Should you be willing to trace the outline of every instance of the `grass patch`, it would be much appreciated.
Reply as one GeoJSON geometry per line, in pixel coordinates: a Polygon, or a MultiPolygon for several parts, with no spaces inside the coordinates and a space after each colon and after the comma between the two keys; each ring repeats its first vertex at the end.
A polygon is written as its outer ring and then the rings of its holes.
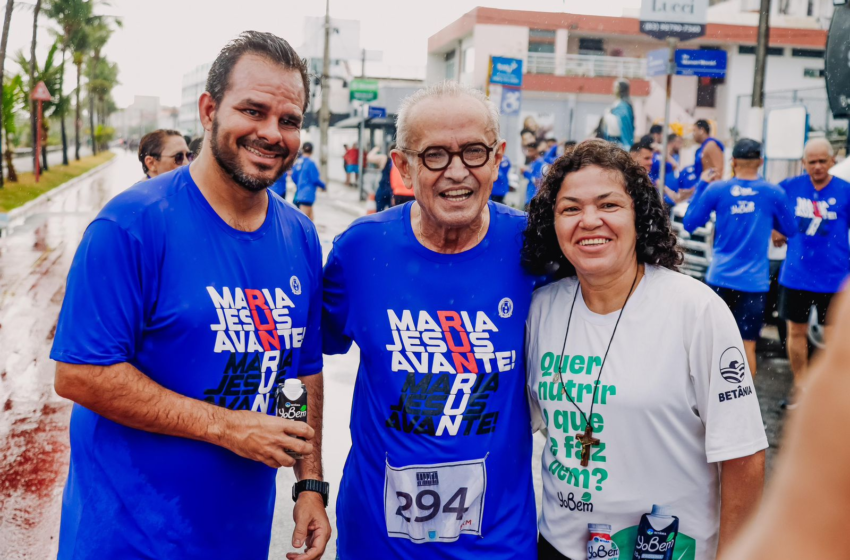
{"type": "Polygon", "coordinates": [[[4,186],[0,191],[0,213],[5,213],[24,204],[74,178],[79,176],[113,158],[115,154],[111,151],[106,151],[96,155],[82,158],[78,161],[73,161],[67,166],[60,165],[52,166],[49,171],[41,173],[39,183],[35,182],[34,172],[18,173],[19,182],[15,183],[4,181],[4,186]]]}

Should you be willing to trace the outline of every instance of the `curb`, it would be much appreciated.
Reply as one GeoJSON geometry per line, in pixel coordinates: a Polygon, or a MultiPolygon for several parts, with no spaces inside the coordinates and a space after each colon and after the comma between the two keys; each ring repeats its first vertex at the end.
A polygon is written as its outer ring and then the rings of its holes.
{"type": "Polygon", "coordinates": [[[5,230],[10,228],[13,221],[27,217],[35,208],[51,201],[56,196],[72,187],[81,181],[115,163],[118,158],[117,153],[113,158],[84,173],[65,182],[53,189],[44,193],[32,200],[19,207],[12,210],[5,214],[0,213],[0,233],[4,233],[5,230]]]}

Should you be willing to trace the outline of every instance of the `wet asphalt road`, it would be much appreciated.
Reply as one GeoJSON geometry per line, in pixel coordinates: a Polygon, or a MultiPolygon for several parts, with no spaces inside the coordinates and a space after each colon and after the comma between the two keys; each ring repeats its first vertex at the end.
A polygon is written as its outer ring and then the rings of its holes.
{"type": "MultiPolygon", "coordinates": [[[[140,166],[133,156],[121,151],[106,167],[36,208],[30,216],[13,224],[14,229],[8,237],[0,240],[0,402],[4,408],[0,418],[0,558],[5,560],[54,558],[57,547],[61,494],[68,467],[68,422],[71,404],[57,396],[52,389],[54,365],[48,358],[68,270],[81,234],[99,209],[112,197],[141,178],[140,166]]],[[[331,484],[330,519],[335,527],[335,496],[350,443],[348,424],[355,376],[359,358],[356,347],[348,355],[325,357],[325,426],[324,455],[325,477],[331,484]]],[[[783,357],[768,358],[765,354],[756,383],[771,446],[769,466],[778,445],[784,418],[775,405],[790,386],[791,374],[783,357]]],[[[329,195],[320,194],[315,208],[317,228],[326,254],[334,237],[362,212],[353,192],[332,183],[329,195]]],[[[278,476],[278,496],[272,535],[271,559],[282,559],[288,550],[293,528],[290,489],[294,478],[291,470],[281,469],[278,476]]],[[[539,496],[540,470],[538,458],[533,469],[539,496]]],[[[541,436],[535,439],[535,457],[539,457],[543,442],[541,436]]],[[[324,558],[335,558],[335,548],[332,539],[324,558]]]]}

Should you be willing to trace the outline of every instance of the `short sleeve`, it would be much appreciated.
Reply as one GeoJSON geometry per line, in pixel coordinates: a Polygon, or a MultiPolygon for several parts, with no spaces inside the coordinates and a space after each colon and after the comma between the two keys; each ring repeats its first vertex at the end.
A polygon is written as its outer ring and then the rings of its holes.
{"type": "Polygon", "coordinates": [[[690,343],[688,355],[691,377],[694,384],[698,411],[705,426],[705,449],[708,462],[713,463],[748,456],[768,447],[767,440],[753,381],[746,359],[742,340],[733,316],[724,302],[718,297],[712,294],[697,322],[690,343]]]}
{"type": "Polygon", "coordinates": [[[141,243],[128,232],[113,221],[98,218],[87,229],[75,255],[68,277],[65,295],[50,356],[53,360],[67,363],[106,366],[130,361],[134,358],[139,345],[144,324],[144,301],[142,280],[145,276],[141,243]]]}
{"type": "Polygon", "coordinates": [[[310,299],[305,336],[305,344],[302,345],[298,376],[307,376],[320,373],[323,369],[321,321],[322,307],[322,258],[321,245],[315,228],[310,228],[307,233],[311,253],[310,260],[311,274],[314,279],[313,288],[310,299]]]}
{"type": "Polygon", "coordinates": [[[538,398],[531,386],[535,378],[535,373],[534,369],[537,365],[536,342],[538,334],[537,324],[539,324],[539,320],[533,310],[526,322],[525,337],[526,390],[526,396],[528,400],[531,422],[532,433],[547,429],[546,428],[538,398]]]}
{"type": "Polygon", "coordinates": [[[352,339],[347,331],[349,306],[348,296],[343,267],[340,256],[340,246],[335,242],[324,269],[323,286],[324,284],[322,319],[323,341],[323,350],[325,354],[343,354],[348,351],[352,343],[352,339]]]}

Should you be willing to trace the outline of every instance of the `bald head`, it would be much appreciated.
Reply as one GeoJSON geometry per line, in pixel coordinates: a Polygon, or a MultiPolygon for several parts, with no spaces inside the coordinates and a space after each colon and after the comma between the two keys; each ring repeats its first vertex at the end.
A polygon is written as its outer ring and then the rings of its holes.
{"type": "Polygon", "coordinates": [[[824,138],[815,138],[806,142],[804,150],[804,159],[808,157],[812,153],[824,153],[829,157],[834,157],[834,150],[831,143],[824,138]]]}
{"type": "Polygon", "coordinates": [[[829,169],[835,164],[833,147],[829,141],[823,138],[815,138],[807,142],[804,149],[803,165],[811,180],[814,186],[818,188],[825,186],[830,180],[829,169]]]}
{"type": "Polygon", "coordinates": [[[494,140],[499,139],[499,112],[495,105],[480,91],[451,80],[448,80],[417,91],[403,100],[398,112],[397,123],[397,142],[400,147],[410,148],[420,133],[421,126],[442,126],[442,119],[433,114],[433,109],[444,103],[459,103],[467,107],[471,111],[480,114],[484,122],[485,133],[494,140]]]}

